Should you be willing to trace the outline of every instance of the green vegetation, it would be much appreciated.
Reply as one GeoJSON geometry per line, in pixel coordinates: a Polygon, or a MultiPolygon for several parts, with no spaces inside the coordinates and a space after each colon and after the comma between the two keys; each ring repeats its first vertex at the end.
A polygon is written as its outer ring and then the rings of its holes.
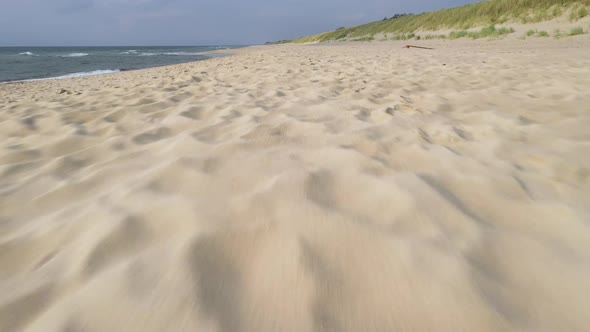
{"type": "Polygon", "coordinates": [[[425,40],[440,39],[444,39],[448,38],[448,36],[443,34],[436,35],[432,35],[430,34],[428,35],[422,36],[421,38],[425,40]]]}
{"type": "Polygon", "coordinates": [[[267,42],[266,41],[266,45],[275,45],[291,43],[291,41],[289,40],[279,40],[281,41],[267,42]]]}
{"type": "Polygon", "coordinates": [[[576,27],[571,29],[568,35],[571,36],[580,35],[585,33],[582,27],[576,27]]]}
{"type": "Polygon", "coordinates": [[[395,35],[389,39],[398,41],[401,40],[407,40],[412,39],[418,36],[415,35],[417,34],[412,33],[408,34],[405,34],[395,35]]]}
{"type": "MultiPolygon", "coordinates": [[[[575,12],[578,19],[587,15],[586,6],[590,6],[590,0],[488,0],[482,2],[415,15],[397,15],[391,18],[354,27],[342,28],[338,30],[292,40],[296,43],[321,42],[346,39],[352,40],[374,36],[378,34],[392,34],[396,36],[404,36],[421,31],[434,31],[442,29],[458,29],[456,35],[463,35],[467,29],[484,26],[489,27],[512,21],[529,22],[537,22],[551,19],[560,16],[565,12],[575,12]]],[[[497,28],[497,31],[478,32],[477,36],[467,33],[466,37],[476,38],[500,36],[509,32],[497,28]]]]}
{"type": "Polygon", "coordinates": [[[572,28],[569,32],[562,32],[562,31],[558,29],[554,30],[553,35],[554,38],[558,39],[563,37],[574,36],[584,34],[586,33],[583,29],[582,27],[574,27],[576,28],[572,28]]]}
{"type": "MultiPolygon", "coordinates": [[[[528,30],[524,36],[521,38],[523,39],[527,37],[549,37],[549,33],[546,31],[531,30],[533,29],[529,30],[528,30]]],[[[555,30],[555,32],[558,39],[561,35],[561,33],[559,30],[555,30]]]]}
{"type": "Polygon", "coordinates": [[[497,29],[494,24],[490,26],[485,27],[478,31],[465,31],[467,30],[459,31],[454,31],[449,34],[449,38],[452,39],[462,38],[466,37],[474,39],[485,38],[497,37],[508,34],[514,32],[514,29],[510,28],[504,28],[497,29]]]}
{"type": "Polygon", "coordinates": [[[375,38],[372,36],[367,36],[366,37],[356,38],[352,40],[354,41],[373,41],[375,38]]]}
{"type": "Polygon", "coordinates": [[[578,8],[573,8],[571,9],[569,17],[572,22],[573,21],[586,17],[588,15],[588,11],[585,6],[581,6],[578,8]]]}

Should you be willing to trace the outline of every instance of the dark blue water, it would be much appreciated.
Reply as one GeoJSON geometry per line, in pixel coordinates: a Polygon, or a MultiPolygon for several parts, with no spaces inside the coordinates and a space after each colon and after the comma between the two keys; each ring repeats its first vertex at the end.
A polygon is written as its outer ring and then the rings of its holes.
{"type": "Polygon", "coordinates": [[[101,74],[119,71],[154,67],[202,60],[220,55],[208,53],[215,50],[235,48],[237,46],[198,46],[194,47],[0,47],[0,82],[52,78],[75,77],[101,74]]]}

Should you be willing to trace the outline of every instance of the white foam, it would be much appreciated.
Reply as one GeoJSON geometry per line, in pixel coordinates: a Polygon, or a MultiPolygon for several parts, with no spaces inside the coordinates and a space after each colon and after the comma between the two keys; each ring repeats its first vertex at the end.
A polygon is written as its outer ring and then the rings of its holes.
{"type": "Polygon", "coordinates": [[[181,52],[166,52],[168,53],[163,53],[163,55],[181,56],[189,56],[202,55],[205,53],[199,53],[181,52]]]}
{"type": "Polygon", "coordinates": [[[61,56],[64,57],[82,57],[90,55],[87,53],[72,53],[67,55],[61,56]]]}
{"type": "Polygon", "coordinates": [[[20,53],[18,54],[20,55],[34,56],[38,56],[35,53],[29,51],[20,53]]]}
{"type": "Polygon", "coordinates": [[[183,52],[166,52],[162,53],[142,53],[138,55],[141,56],[192,56],[202,55],[206,54],[202,52],[197,53],[183,52]]]}
{"type": "Polygon", "coordinates": [[[122,52],[119,54],[130,55],[134,55],[138,53],[138,51],[136,50],[127,50],[129,51],[122,52]]]}
{"type": "Polygon", "coordinates": [[[73,78],[92,76],[107,74],[116,73],[121,71],[117,69],[118,70],[98,70],[87,72],[83,72],[73,73],[65,75],[54,77],[35,79],[31,79],[19,81],[17,82],[31,82],[38,81],[51,80],[55,80],[73,78]]]}

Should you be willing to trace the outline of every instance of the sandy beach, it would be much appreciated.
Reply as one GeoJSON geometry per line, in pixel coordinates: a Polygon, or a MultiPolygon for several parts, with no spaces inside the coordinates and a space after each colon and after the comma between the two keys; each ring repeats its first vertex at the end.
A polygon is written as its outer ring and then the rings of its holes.
{"type": "Polygon", "coordinates": [[[435,50],[403,49],[404,42],[263,46],[234,50],[232,56],[179,65],[91,77],[0,85],[0,331],[40,332],[161,331],[589,331],[590,315],[590,37],[586,35],[561,39],[412,41],[435,50]]]}

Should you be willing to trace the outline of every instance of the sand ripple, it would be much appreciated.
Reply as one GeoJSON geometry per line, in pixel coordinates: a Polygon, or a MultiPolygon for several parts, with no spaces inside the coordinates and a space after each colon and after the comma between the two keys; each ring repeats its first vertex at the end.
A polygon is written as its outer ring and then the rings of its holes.
{"type": "Polygon", "coordinates": [[[401,49],[397,44],[353,44],[326,46],[279,46],[239,50],[235,56],[194,63],[104,76],[0,86],[0,331],[588,331],[590,282],[590,93],[590,59],[586,47],[564,42],[508,42],[437,44],[435,51],[401,49]]]}

